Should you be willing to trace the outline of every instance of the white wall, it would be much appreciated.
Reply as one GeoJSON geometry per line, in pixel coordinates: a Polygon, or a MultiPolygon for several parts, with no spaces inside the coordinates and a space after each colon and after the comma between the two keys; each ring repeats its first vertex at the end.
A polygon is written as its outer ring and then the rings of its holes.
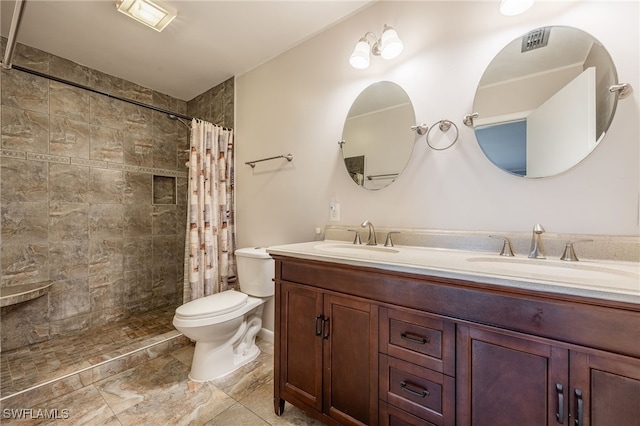
{"type": "Polygon", "coordinates": [[[356,225],[369,218],[377,226],[458,230],[527,231],[536,223],[542,223],[548,232],[590,234],[639,235],[640,151],[639,111],[640,75],[639,62],[640,14],[638,1],[537,2],[529,12],[517,17],[500,16],[497,1],[379,2],[236,79],[237,175],[236,173],[238,246],[281,244],[315,239],[314,229],[329,224],[329,203],[335,198],[341,205],[341,221],[332,224],[356,225]],[[462,117],[471,111],[476,86],[486,66],[505,44],[530,30],[547,25],[571,25],[591,34],[606,46],[616,64],[620,81],[630,83],[635,89],[630,97],[621,101],[606,139],[587,159],[569,171],[553,177],[527,180],[502,172],[483,156],[471,129],[462,124],[462,117]],[[368,192],[352,182],[345,171],[338,144],[347,112],[358,94],[372,82],[386,79],[402,85],[414,103],[417,122],[431,124],[445,118],[454,121],[460,129],[460,140],[451,150],[437,152],[428,148],[423,137],[418,139],[405,172],[388,188],[368,192]],[[406,45],[401,57],[389,62],[375,57],[369,70],[351,69],[347,60],[357,40],[368,30],[380,35],[384,23],[394,26],[406,45]],[[253,170],[243,162],[290,152],[295,156],[293,162],[278,160],[258,164],[253,170]]]}

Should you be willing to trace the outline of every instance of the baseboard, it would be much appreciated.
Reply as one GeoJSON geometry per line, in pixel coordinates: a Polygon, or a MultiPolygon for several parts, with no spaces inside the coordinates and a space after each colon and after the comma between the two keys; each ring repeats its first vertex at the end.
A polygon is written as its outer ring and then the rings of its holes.
{"type": "Polygon", "coordinates": [[[274,332],[270,330],[263,328],[262,327],[259,333],[258,332],[258,336],[262,339],[271,343],[274,343],[274,332]]]}

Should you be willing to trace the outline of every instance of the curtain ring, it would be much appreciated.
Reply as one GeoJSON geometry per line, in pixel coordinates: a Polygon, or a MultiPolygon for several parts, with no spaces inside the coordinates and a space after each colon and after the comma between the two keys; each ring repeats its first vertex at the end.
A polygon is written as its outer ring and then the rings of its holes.
{"type": "Polygon", "coordinates": [[[426,137],[426,141],[429,147],[435,150],[440,151],[448,149],[456,143],[458,139],[459,133],[457,125],[453,122],[445,119],[438,122],[431,126],[427,132],[426,137]],[[439,130],[444,133],[448,131],[453,124],[455,131],[455,137],[453,141],[447,146],[442,148],[437,148],[432,145],[429,138],[431,132],[436,126],[435,124],[439,124],[438,125],[439,130]]]}

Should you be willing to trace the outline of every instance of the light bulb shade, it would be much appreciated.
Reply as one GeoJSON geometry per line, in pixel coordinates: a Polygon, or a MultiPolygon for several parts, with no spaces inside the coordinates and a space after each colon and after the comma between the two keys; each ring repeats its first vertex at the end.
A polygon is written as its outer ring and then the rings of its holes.
{"type": "Polygon", "coordinates": [[[533,4],[535,0],[501,0],[500,5],[500,12],[504,15],[508,16],[512,16],[520,14],[524,12],[530,8],[533,4]]]}
{"type": "Polygon", "coordinates": [[[355,68],[360,69],[365,69],[369,67],[370,61],[370,46],[366,39],[362,38],[356,45],[352,54],[349,61],[351,65],[355,68]]]}
{"type": "Polygon", "coordinates": [[[382,58],[387,59],[392,59],[398,56],[402,52],[403,48],[403,44],[398,35],[396,31],[391,27],[385,26],[384,30],[381,37],[381,46],[380,50],[382,58]]]}

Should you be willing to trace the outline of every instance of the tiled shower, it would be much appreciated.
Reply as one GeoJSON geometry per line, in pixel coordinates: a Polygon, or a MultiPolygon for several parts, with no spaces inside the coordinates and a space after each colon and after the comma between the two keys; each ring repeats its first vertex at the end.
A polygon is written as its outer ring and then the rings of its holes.
{"type": "MultiPolygon", "coordinates": [[[[186,211],[188,130],[181,122],[169,119],[166,114],[75,87],[15,70],[2,70],[0,75],[1,105],[0,208],[1,223],[0,286],[6,287],[49,280],[53,281],[48,293],[41,297],[1,308],[0,317],[1,351],[5,352],[62,336],[72,335],[146,312],[179,305],[183,298],[183,265],[186,211]]],[[[198,117],[223,126],[233,127],[233,78],[188,102],[168,96],[41,51],[18,44],[14,61],[17,65],[175,113],[198,117]]]]}

